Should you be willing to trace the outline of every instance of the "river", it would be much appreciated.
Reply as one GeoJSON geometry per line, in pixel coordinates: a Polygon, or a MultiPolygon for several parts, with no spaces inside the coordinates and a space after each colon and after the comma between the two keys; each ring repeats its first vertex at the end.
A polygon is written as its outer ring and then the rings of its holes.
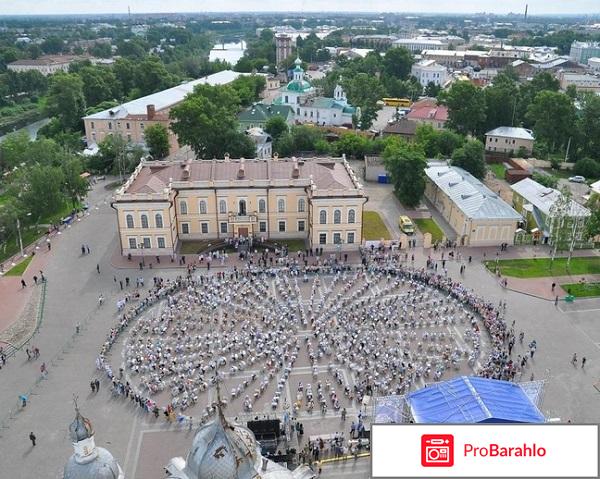
{"type": "Polygon", "coordinates": [[[212,61],[218,60],[225,61],[229,63],[233,66],[243,57],[246,49],[246,45],[244,41],[233,43],[218,44],[209,52],[209,60],[212,61]]]}
{"type": "MultiPolygon", "coordinates": [[[[38,131],[50,121],[49,117],[44,119],[37,121],[15,131],[18,132],[23,131],[27,132],[32,140],[36,139],[38,131]]],[[[1,143],[6,136],[6,135],[2,135],[0,138],[1,143]]]]}

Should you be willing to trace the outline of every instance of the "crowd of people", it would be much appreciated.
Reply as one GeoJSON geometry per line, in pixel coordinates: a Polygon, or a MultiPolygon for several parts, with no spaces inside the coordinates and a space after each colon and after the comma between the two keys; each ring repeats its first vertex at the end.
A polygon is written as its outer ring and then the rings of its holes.
{"type": "MultiPolygon", "coordinates": [[[[257,402],[268,404],[275,410],[289,399],[293,412],[332,409],[338,413],[347,406],[360,405],[364,395],[404,394],[425,382],[441,380],[471,369],[484,377],[512,380],[526,366],[511,358],[508,347],[515,342],[514,327],[507,327],[503,309],[487,301],[437,269],[437,262],[428,261],[425,268],[416,268],[406,254],[381,248],[370,248],[362,251],[362,264],[351,266],[334,255],[328,257],[286,253],[247,255],[244,268],[202,274],[188,267],[187,276],[169,280],[156,277],[148,294],[120,312],[118,322],[110,331],[97,360],[97,365],[111,381],[113,392],[130,399],[149,412],[172,419],[175,410],[182,412],[198,403],[202,393],[221,381],[223,403],[237,401],[246,413],[257,409],[257,402]],[[310,367],[312,383],[298,384],[295,397],[287,398],[285,391],[293,369],[299,362],[310,367]],[[115,372],[108,357],[115,344],[121,344],[123,361],[115,372]],[[126,329],[129,334],[123,342],[119,340],[126,329]]],[[[208,418],[214,410],[215,402],[203,409],[203,417],[208,418]]]]}

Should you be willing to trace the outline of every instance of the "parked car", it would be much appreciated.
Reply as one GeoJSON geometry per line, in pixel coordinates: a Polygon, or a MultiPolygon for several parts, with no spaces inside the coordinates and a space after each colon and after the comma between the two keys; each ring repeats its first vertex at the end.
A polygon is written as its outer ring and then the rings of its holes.
{"type": "Polygon", "coordinates": [[[414,225],[412,221],[411,221],[409,217],[402,215],[404,216],[400,216],[399,221],[399,226],[400,228],[405,234],[410,235],[414,234],[414,225]]]}
{"type": "Polygon", "coordinates": [[[580,183],[585,183],[585,177],[578,175],[570,177],[567,179],[571,182],[580,183]]]}

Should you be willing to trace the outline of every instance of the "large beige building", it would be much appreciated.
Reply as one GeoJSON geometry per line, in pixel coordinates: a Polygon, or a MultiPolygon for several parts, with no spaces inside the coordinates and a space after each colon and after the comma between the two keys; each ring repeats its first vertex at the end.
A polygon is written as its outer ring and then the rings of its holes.
{"type": "Polygon", "coordinates": [[[167,127],[169,134],[170,152],[172,153],[178,150],[179,146],[175,135],[169,128],[170,122],[169,115],[170,109],[183,101],[186,96],[194,91],[195,86],[200,84],[217,85],[224,85],[230,83],[243,74],[229,70],[225,70],[214,74],[161,91],[88,116],[83,117],[86,138],[88,147],[92,148],[101,142],[109,135],[118,134],[128,141],[135,144],[145,144],[144,133],[145,128],[153,124],[159,123],[167,127]]]}
{"type": "Polygon", "coordinates": [[[268,240],[305,239],[308,247],[321,248],[325,251],[332,251],[357,249],[361,241],[363,204],[367,201],[363,188],[345,158],[241,160],[225,160],[156,161],[140,163],[126,183],[116,194],[112,206],[116,210],[122,255],[162,255],[176,252],[181,242],[188,240],[224,240],[228,238],[251,237],[268,240]]]}
{"type": "Polygon", "coordinates": [[[522,217],[496,194],[487,188],[483,183],[461,168],[445,166],[433,166],[426,169],[426,185],[425,196],[441,214],[457,234],[457,241],[459,245],[472,246],[493,246],[505,243],[513,244],[517,226],[522,217]]]}

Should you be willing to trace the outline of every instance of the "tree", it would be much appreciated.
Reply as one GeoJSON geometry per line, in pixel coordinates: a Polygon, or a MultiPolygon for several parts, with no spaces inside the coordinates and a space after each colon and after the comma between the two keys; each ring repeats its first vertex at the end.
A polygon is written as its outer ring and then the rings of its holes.
{"type": "Polygon", "coordinates": [[[203,159],[222,158],[226,152],[235,158],[240,151],[233,150],[227,142],[232,141],[234,146],[244,148],[249,144],[233,133],[237,133],[248,140],[246,135],[237,131],[237,114],[239,107],[239,98],[234,90],[229,86],[213,86],[203,84],[196,86],[193,93],[182,102],[171,110],[170,115],[172,120],[171,129],[178,137],[180,143],[191,146],[198,157],[203,159]]]}
{"type": "Polygon", "coordinates": [[[342,134],[338,141],[334,144],[336,155],[339,156],[346,155],[346,156],[358,159],[363,159],[368,150],[370,140],[359,134],[349,132],[342,134]]]}
{"type": "Polygon", "coordinates": [[[385,74],[399,79],[406,80],[410,75],[412,66],[414,62],[414,57],[408,50],[402,47],[390,48],[386,53],[383,60],[383,70],[385,74]]]}
{"type": "Polygon", "coordinates": [[[553,175],[544,173],[540,173],[535,170],[532,175],[532,179],[538,183],[548,188],[556,188],[558,185],[558,178],[553,175]]]}
{"type": "Polygon", "coordinates": [[[58,118],[63,129],[68,129],[79,130],[81,127],[81,119],[84,114],[85,108],[85,98],[83,92],[83,83],[81,79],[78,75],[65,73],[58,73],[52,76],[48,93],[46,107],[46,112],[49,116],[53,116],[58,118]]]}
{"type": "Polygon", "coordinates": [[[87,105],[90,106],[96,105],[104,101],[114,100],[120,97],[120,87],[114,74],[111,69],[93,66],[88,66],[83,68],[78,72],[83,82],[83,91],[87,105]]]}
{"type": "Polygon", "coordinates": [[[506,75],[500,74],[495,79],[493,84],[484,89],[486,122],[485,123],[485,132],[500,126],[512,126],[516,119],[516,114],[517,104],[519,100],[518,95],[518,89],[513,79],[506,75]]]}
{"type": "Polygon", "coordinates": [[[477,178],[482,180],[485,176],[486,170],[486,166],[484,158],[484,145],[478,140],[468,140],[463,146],[454,151],[452,158],[452,165],[463,168],[477,178]]]}
{"type": "Polygon", "coordinates": [[[573,134],[576,117],[576,111],[571,99],[566,95],[559,92],[543,91],[537,94],[527,113],[527,119],[532,125],[537,139],[545,141],[550,147],[552,152],[567,144],[568,137],[573,134]]]}
{"type": "Polygon", "coordinates": [[[20,164],[24,160],[30,141],[29,134],[25,130],[7,135],[0,144],[0,171],[4,171],[12,169],[20,164]]]}
{"type": "Polygon", "coordinates": [[[373,122],[377,117],[377,113],[381,106],[377,103],[384,95],[385,91],[378,78],[369,75],[365,73],[360,73],[352,78],[347,79],[343,79],[343,85],[348,97],[349,102],[353,105],[361,108],[361,115],[360,119],[361,129],[365,130],[370,128],[373,122]]]}
{"type": "Polygon", "coordinates": [[[443,101],[448,107],[449,120],[448,123],[451,128],[462,134],[467,134],[478,135],[482,133],[485,125],[485,98],[482,90],[471,83],[467,81],[460,81],[453,84],[449,91],[447,91],[443,97],[443,101]]]}
{"type": "Polygon", "coordinates": [[[165,158],[169,153],[169,137],[167,128],[163,125],[159,123],[156,123],[145,128],[144,133],[144,137],[147,148],[148,147],[150,154],[154,160],[159,160],[165,158]]]}
{"type": "Polygon", "coordinates": [[[17,182],[21,190],[20,200],[32,214],[33,218],[39,218],[55,212],[61,208],[64,204],[64,197],[62,191],[64,177],[60,168],[49,166],[45,166],[36,164],[22,171],[17,182]]]}
{"type": "Polygon", "coordinates": [[[390,172],[397,196],[402,203],[410,208],[418,205],[425,190],[425,175],[424,171],[427,166],[424,153],[420,145],[408,143],[400,140],[390,142],[383,152],[384,163],[387,171],[390,172]]]}
{"type": "Polygon", "coordinates": [[[593,159],[589,158],[582,158],[575,163],[573,170],[576,175],[580,175],[589,178],[596,178],[600,177],[600,163],[593,159]]]}
{"type": "Polygon", "coordinates": [[[45,54],[57,54],[62,53],[64,46],[64,41],[59,37],[55,36],[51,36],[41,43],[41,48],[45,54]]]}
{"type": "Polygon", "coordinates": [[[588,201],[587,206],[591,210],[591,215],[588,219],[585,226],[584,237],[589,240],[594,238],[600,234],[600,195],[593,193],[588,201]]]}
{"type": "Polygon", "coordinates": [[[288,132],[289,130],[286,120],[281,116],[273,116],[267,120],[265,126],[265,130],[275,141],[283,135],[283,134],[288,132]]]}
{"type": "Polygon", "coordinates": [[[63,190],[64,194],[70,198],[73,208],[77,206],[81,198],[86,197],[88,185],[87,181],[80,176],[83,171],[81,160],[77,157],[73,155],[70,155],[64,159],[60,166],[64,177],[63,190]]]}
{"type": "Polygon", "coordinates": [[[440,92],[442,88],[438,85],[432,82],[429,82],[426,86],[424,91],[424,95],[427,97],[433,98],[437,97],[440,92]]]}
{"type": "Polygon", "coordinates": [[[97,42],[89,50],[90,54],[96,57],[103,58],[110,58],[112,55],[112,48],[110,43],[103,43],[97,42]]]}
{"type": "Polygon", "coordinates": [[[582,115],[579,128],[582,132],[584,141],[583,144],[583,149],[586,154],[595,158],[600,159],[600,98],[596,95],[589,95],[585,97],[582,115]]]}
{"type": "Polygon", "coordinates": [[[159,58],[155,56],[151,56],[146,58],[138,64],[135,70],[135,85],[139,90],[140,96],[148,95],[152,93],[164,90],[172,86],[176,83],[176,79],[166,70],[165,66],[159,58]]]}
{"type": "Polygon", "coordinates": [[[230,85],[235,91],[240,99],[241,106],[246,107],[259,100],[261,94],[266,86],[266,82],[263,76],[255,75],[247,75],[236,78],[230,85]]]}

